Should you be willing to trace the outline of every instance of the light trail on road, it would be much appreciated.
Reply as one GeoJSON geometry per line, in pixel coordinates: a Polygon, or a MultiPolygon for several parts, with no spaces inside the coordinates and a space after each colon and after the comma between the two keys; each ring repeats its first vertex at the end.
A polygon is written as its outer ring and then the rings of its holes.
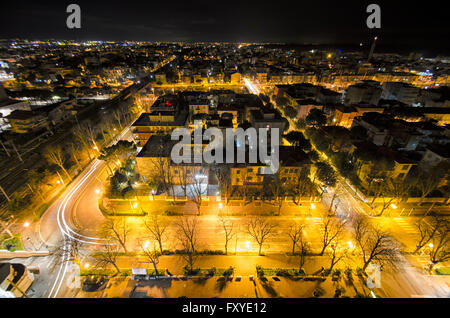
{"type": "Polygon", "coordinates": [[[260,93],[258,89],[254,87],[248,79],[244,77],[245,86],[254,94],[257,95],[261,94],[260,93]]]}
{"type": "Polygon", "coordinates": [[[68,203],[72,198],[75,193],[80,189],[93,173],[95,173],[97,169],[101,162],[97,158],[90,170],[79,182],[67,195],[59,207],[57,216],[58,226],[61,232],[66,236],[72,239],[79,241],[83,243],[92,244],[105,244],[101,243],[95,242],[95,240],[106,240],[106,239],[94,237],[86,236],[75,231],[69,226],[65,217],[66,208],[68,203]],[[77,238],[76,236],[89,240],[94,240],[92,241],[88,241],[81,239],[77,238]]]}
{"type": "Polygon", "coordinates": [[[89,171],[65,197],[58,208],[57,219],[58,226],[63,238],[65,249],[62,258],[62,264],[59,268],[57,276],[53,285],[49,293],[49,298],[56,298],[64,281],[67,271],[69,256],[67,251],[69,240],[75,240],[84,243],[98,245],[104,245],[109,243],[103,242],[103,243],[95,241],[97,240],[104,240],[106,239],[86,236],[76,232],[68,225],[65,216],[66,208],[68,203],[74,195],[96,170],[100,164],[100,161],[96,160],[89,171]],[[85,239],[81,239],[76,236],[78,236],[85,239]]]}
{"type": "MultiPolygon", "coordinates": [[[[66,218],[67,206],[74,196],[82,187],[85,183],[93,174],[97,172],[101,165],[101,160],[95,159],[88,171],[69,192],[64,198],[58,207],[57,218],[58,227],[61,233],[64,242],[65,250],[62,257],[62,264],[59,268],[56,278],[49,293],[48,298],[56,298],[65,279],[67,272],[67,268],[69,264],[69,256],[67,250],[68,244],[72,239],[86,244],[97,245],[105,245],[110,244],[107,239],[89,236],[84,235],[73,230],[67,222],[66,218]]],[[[127,128],[126,127],[117,138],[117,141],[124,137],[131,127],[131,123],[127,128]]],[[[113,140],[110,144],[114,144],[113,140]]]]}

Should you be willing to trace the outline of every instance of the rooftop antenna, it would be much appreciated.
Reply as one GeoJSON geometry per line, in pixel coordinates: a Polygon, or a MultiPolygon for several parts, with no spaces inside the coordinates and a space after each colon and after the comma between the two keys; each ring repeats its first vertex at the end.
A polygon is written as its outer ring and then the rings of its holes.
{"type": "Polygon", "coordinates": [[[377,36],[375,36],[373,41],[371,47],[367,62],[371,62],[370,61],[372,58],[374,51],[377,39],[377,36]]]}

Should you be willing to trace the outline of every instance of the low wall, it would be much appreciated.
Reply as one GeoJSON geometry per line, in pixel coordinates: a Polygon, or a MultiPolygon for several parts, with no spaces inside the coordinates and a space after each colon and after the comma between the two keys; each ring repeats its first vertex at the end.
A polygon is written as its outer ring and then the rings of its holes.
{"type": "Polygon", "coordinates": [[[7,250],[0,250],[0,259],[6,259],[21,258],[25,258],[37,256],[47,256],[50,254],[49,251],[32,251],[20,250],[12,252],[11,252],[7,250]]]}
{"type": "MultiPolygon", "coordinates": [[[[450,205],[450,198],[444,198],[438,197],[440,198],[426,198],[422,199],[422,204],[427,203],[439,203],[442,205],[450,205]]],[[[401,204],[411,204],[416,205],[420,203],[421,199],[422,198],[416,197],[411,197],[399,202],[401,204]]],[[[388,197],[383,198],[379,197],[374,200],[374,204],[384,204],[382,203],[387,202],[392,199],[388,197]]],[[[371,203],[373,199],[373,197],[367,197],[367,203],[371,203]]],[[[397,200],[393,199],[395,200],[391,201],[397,203],[397,200]]]]}

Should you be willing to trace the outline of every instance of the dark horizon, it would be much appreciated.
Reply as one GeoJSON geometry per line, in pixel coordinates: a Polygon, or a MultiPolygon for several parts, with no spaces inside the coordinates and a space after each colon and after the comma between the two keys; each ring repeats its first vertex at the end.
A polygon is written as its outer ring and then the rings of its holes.
{"type": "Polygon", "coordinates": [[[91,40],[110,41],[183,42],[230,42],[308,44],[315,43],[321,45],[357,45],[361,42],[368,44],[375,35],[379,37],[377,48],[389,47],[401,49],[406,48],[413,51],[429,51],[433,54],[448,54],[446,15],[445,10],[438,10],[439,6],[432,1],[423,6],[413,5],[407,2],[399,3],[381,1],[375,2],[381,6],[381,29],[368,29],[365,22],[368,15],[365,8],[373,1],[351,2],[339,4],[321,0],[305,3],[290,1],[265,2],[247,1],[243,2],[231,1],[221,4],[202,1],[191,3],[173,1],[168,4],[133,1],[60,1],[56,3],[49,1],[33,2],[28,0],[2,5],[0,38],[9,39],[17,38],[35,40],[51,39],[85,41],[91,40]],[[67,15],[66,8],[69,3],[78,3],[81,8],[81,29],[69,29],[65,26],[67,15]]]}

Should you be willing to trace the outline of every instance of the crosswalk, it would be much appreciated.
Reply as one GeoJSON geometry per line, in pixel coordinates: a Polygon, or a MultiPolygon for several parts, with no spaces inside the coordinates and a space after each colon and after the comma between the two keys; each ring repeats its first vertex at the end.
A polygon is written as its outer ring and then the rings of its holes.
{"type": "Polygon", "coordinates": [[[408,235],[416,236],[417,230],[416,228],[403,218],[395,217],[394,220],[402,229],[405,233],[410,234],[408,235]]]}

